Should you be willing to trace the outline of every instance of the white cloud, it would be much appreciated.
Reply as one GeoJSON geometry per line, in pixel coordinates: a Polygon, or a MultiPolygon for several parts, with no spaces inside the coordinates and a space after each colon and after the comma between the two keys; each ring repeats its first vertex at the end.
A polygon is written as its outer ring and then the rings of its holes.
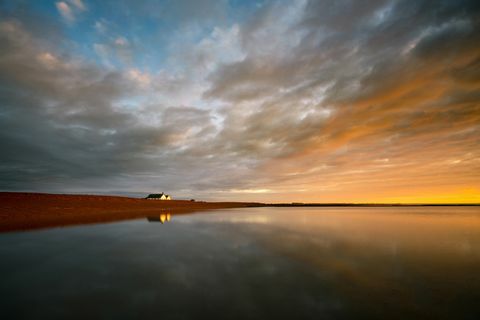
{"type": "Polygon", "coordinates": [[[110,63],[109,56],[109,49],[107,45],[98,43],[94,43],[93,46],[93,48],[96,54],[100,57],[103,64],[108,67],[110,67],[113,65],[110,63]]]}
{"type": "Polygon", "coordinates": [[[68,2],[79,10],[81,11],[85,11],[86,9],[86,7],[82,1],[83,0],[68,0],[68,2]]]}
{"type": "Polygon", "coordinates": [[[67,2],[63,1],[56,2],[56,8],[67,23],[71,24],[75,22],[76,18],[75,14],[86,10],[86,6],[84,4],[81,0],[67,0],[67,2]]]}
{"type": "Polygon", "coordinates": [[[132,80],[137,83],[142,87],[146,87],[149,86],[152,80],[150,75],[135,68],[128,70],[128,77],[132,80]]]}
{"type": "Polygon", "coordinates": [[[72,10],[70,6],[65,2],[61,1],[62,2],[57,2],[56,5],[57,9],[64,19],[69,23],[71,23],[75,21],[75,18],[72,10]]]}
{"type": "Polygon", "coordinates": [[[117,37],[114,42],[115,44],[115,45],[124,47],[129,45],[129,43],[127,39],[123,37],[119,36],[121,37],[117,37]]]}
{"type": "Polygon", "coordinates": [[[102,21],[96,21],[94,25],[95,30],[99,33],[101,34],[105,34],[107,32],[107,28],[106,24],[102,21]]]}
{"type": "Polygon", "coordinates": [[[38,61],[42,64],[49,69],[53,69],[58,67],[61,63],[57,57],[56,57],[52,54],[48,52],[43,52],[45,53],[38,54],[37,57],[38,61]]]}

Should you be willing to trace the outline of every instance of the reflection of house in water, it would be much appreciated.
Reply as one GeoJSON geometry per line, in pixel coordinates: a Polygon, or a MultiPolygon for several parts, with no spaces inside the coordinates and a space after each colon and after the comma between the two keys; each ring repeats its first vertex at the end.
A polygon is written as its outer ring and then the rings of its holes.
{"type": "Polygon", "coordinates": [[[158,216],[151,217],[147,217],[147,220],[150,222],[159,222],[163,224],[164,224],[165,221],[169,222],[171,219],[171,214],[169,213],[162,213],[158,216]]]}
{"type": "Polygon", "coordinates": [[[150,194],[144,199],[153,200],[171,200],[171,197],[169,195],[165,194],[163,192],[159,194],[150,194]]]}

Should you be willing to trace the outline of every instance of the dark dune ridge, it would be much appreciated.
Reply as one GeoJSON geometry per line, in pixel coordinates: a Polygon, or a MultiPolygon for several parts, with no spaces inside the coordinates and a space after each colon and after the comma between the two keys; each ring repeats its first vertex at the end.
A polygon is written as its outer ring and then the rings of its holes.
{"type": "Polygon", "coordinates": [[[45,194],[39,193],[20,193],[0,192],[0,232],[28,230],[82,224],[109,222],[153,216],[167,211],[172,214],[181,214],[213,209],[250,207],[260,205],[255,203],[233,202],[209,202],[180,200],[160,201],[114,196],[45,194]]]}

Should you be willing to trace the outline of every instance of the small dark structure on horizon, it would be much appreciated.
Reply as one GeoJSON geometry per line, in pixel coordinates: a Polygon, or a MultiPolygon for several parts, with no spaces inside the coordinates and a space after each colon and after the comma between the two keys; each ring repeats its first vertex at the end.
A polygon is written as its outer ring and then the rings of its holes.
{"type": "Polygon", "coordinates": [[[169,195],[165,194],[163,192],[159,194],[150,194],[144,199],[151,200],[171,200],[171,197],[169,195]]]}

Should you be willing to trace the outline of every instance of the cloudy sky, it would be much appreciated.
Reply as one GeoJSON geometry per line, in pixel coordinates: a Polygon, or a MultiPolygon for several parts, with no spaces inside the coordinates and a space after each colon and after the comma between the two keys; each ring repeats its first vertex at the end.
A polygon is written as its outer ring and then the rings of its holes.
{"type": "Polygon", "coordinates": [[[192,1],[107,0],[21,1],[0,1],[0,190],[75,193],[140,194],[164,191],[178,197],[219,200],[351,202],[480,202],[480,3],[476,1],[313,0],[285,1],[196,0],[192,1]]]}

